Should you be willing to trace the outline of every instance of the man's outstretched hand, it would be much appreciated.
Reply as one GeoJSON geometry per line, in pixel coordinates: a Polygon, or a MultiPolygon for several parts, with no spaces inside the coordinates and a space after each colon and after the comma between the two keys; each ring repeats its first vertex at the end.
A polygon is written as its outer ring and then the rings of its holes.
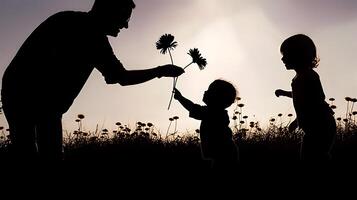
{"type": "Polygon", "coordinates": [[[183,74],[185,70],[180,67],[174,65],[168,64],[169,65],[165,65],[157,67],[158,71],[158,76],[159,78],[164,77],[177,77],[183,74]]]}

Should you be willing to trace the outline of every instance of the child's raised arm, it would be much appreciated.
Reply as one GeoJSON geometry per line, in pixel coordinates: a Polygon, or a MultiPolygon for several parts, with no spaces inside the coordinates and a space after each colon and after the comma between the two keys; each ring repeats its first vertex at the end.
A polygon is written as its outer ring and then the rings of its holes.
{"type": "Polygon", "coordinates": [[[275,92],[275,94],[277,97],[282,96],[284,96],[292,98],[292,92],[290,91],[286,91],[281,89],[277,89],[275,92]]]}
{"type": "Polygon", "coordinates": [[[174,98],[180,102],[184,108],[188,110],[189,111],[190,111],[194,108],[195,104],[191,101],[184,97],[182,95],[179,90],[178,91],[175,87],[174,92],[174,98]]]}

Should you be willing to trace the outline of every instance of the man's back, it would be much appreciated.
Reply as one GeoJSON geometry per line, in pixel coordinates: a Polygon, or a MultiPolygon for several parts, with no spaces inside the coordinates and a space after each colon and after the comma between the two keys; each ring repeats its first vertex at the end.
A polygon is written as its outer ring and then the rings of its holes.
{"type": "Polygon", "coordinates": [[[70,106],[82,88],[93,69],[96,65],[102,64],[108,54],[114,56],[106,36],[98,31],[91,19],[88,13],[80,12],[67,11],[58,13],[50,17],[39,26],[26,40],[12,61],[4,74],[3,81],[2,96],[11,101],[25,101],[33,106],[40,105],[48,105],[56,111],[64,113],[70,106]],[[26,97],[22,100],[18,97],[26,97]]]}

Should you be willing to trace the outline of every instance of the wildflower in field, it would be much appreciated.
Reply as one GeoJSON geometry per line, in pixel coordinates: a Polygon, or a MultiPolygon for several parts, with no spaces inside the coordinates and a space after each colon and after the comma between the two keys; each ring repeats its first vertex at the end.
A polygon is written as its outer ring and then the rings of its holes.
{"type": "Polygon", "coordinates": [[[103,129],[102,131],[102,135],[107,135],[109,131],[107,130],[109,129],[103,129]]]}
{"type": "Polygon", "coordinates": [[[82,114],[78,114],[77,117],[80,119],[84,119],[86,117],[82,114]]]}

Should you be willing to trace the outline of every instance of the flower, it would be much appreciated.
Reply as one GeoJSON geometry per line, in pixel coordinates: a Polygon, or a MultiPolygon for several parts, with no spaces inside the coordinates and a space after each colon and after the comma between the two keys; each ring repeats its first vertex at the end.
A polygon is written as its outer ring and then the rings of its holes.
{"type": "Polygon", "coordinates": [[[177,42],[175,41],[174,40],[174,36],[170,34],[165,34],[160,37],[160,38],[156,43],[156,47],[162,54],[166,54],[168,51],[172,50],[177,46],[177,42]]]}
{"type": "Polygon", "coordinates": [[[86,117],[82,114],[78,114],[77,117],[80,119],[84,119],[86,117]]]}
{"type": "Polygon", "coordinates": [[[192,62],[184,68],[187,68],[190,64],[195,63],[197,64],[200,70],[202,70],[206,67],[207,63],[206,59],[201,56],[201,54],[197,48],[193,48],[195,49],[190,49],[188,55],[190,55],[192,58],[192,62]]]}

